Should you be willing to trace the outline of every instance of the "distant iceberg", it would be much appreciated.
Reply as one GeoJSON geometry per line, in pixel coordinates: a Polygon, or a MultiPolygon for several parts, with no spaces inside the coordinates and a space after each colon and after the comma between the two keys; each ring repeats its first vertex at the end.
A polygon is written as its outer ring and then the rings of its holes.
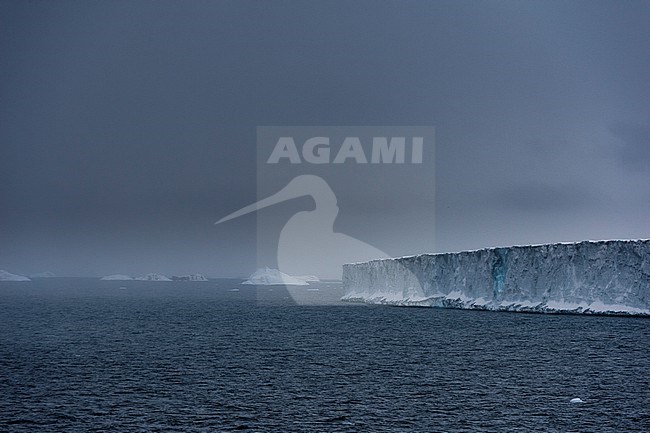
{"type": "Polygon", "coordinates": [[[293,277],[308,282],[318,282],[322,281],[319,279],[319,277],[312,275],[301,275],[299,276],[295,276],[293,277]]]}
{"type": "Polygon", "coordinates": [[[173,276],[172,275],[171,280],[176,281],[208,281],[208,279],[204,276],[200,274],[189,274],[191,275],[173,276]]]}
{"type": "Polygon", "coordinates": [[[266,267],[259,269],[249,276],[248,280],[245,281],[241,284],[254,285],[289,285],[306,286],[309,284],[304,280],[288,275],[276,269],[271,269],[266,267]]]}
{"type": "Polygon", "coordinates": [[[343,265],[344,300],[378,304],[530,312],[635,315],[650,315],[650,240],[615,240],[493,248],[455,253],[429,254],[343,265]]]}
{"type": "Polygon", "coordinates": [[[50,278],[55,277],[57,276],[53,273],[48,271],[44,272],[37,273],[30,275],[30,278],[50,278]]]}
{"type": "Polygon", "coordinates": [[[29,278],[21,275],[13,274],[3,270],[0,270],[0,281],[31,281],[29,278]]]}
{"type": "Polygon", "coordinates": [[[121,274],[112,274],[114,275],[110,275],[102,277],[101,280],[107,280],[105,281],[116,280],[132,280],[134,279],[130,276],[121,274]]]}
{"type": "Polygon", "coordinates": [[[163,275],[158,274],[154,273],[150,273],[136,278],[135,279],[135,280],[154,281],[172,281],[171,279],[163,275]]]}

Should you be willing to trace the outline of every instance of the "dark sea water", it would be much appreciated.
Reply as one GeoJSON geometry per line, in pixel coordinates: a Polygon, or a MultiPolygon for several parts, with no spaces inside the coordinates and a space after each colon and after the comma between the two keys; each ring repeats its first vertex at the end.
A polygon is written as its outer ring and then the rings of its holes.
{"type": "Polygon", "coordinates": [[[246,287],[231,279],[204,283],[122,282],[56,278],[24,283],[0,283],[0,432],[224,432],[228,431],[297,432],[605,432],[650,431],[650,319],[636,318],[524,314],[418,308],[374,307],[336,303],[340,286],[319,284],[321,290],[291,294],[281,287],[246,287]],[[570,404],[573,397],[584,399],[584,404],[570,404]]]}

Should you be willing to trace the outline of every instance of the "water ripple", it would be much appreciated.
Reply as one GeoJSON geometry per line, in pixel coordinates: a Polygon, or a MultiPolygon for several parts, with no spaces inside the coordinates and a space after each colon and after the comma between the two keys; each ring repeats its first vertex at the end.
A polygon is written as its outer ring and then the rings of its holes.
{"type": "Polygon", "coordinates": [[[15,432],[48,431],[84,432],[89,431],[227,432],[231,431],[282,432],[395,432],[399,431],[490,432],[650,431],[650,394],[648,348],[650,320],[629,318],[530,315],[472,311],[341,306],[309,307],[278,303],[269,305],[220,298],[211,292],[181,297],[147,293],[127,299],[102,296],[38,297],[0,292],[0,430],[15,432]],[[569,404],[573,397],[583,398],[584,404],[569,404]]]}

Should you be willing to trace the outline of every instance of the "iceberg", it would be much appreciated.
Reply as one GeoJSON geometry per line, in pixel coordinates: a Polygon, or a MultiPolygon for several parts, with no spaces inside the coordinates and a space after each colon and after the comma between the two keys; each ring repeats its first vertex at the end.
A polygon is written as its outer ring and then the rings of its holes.
{"type": "Polygon", "coordinates": [[[292,285],[305,286],[309,284],[306,281],[286,274],[276,269],[272,269],[265,267],[257,270],[245,281],[241,284],[252,285],[292,285]]]}
{"type": "Polygon", "coordinates": [[[30,278],[24,276],[11,273],[4,270],[0,270],[0,281],[31,281],[30,278]]]}
{"type": "Polygon", "coordinates": [[[298,275],[300,276],[295,276],[293,277],[308,282],[318,282],[322,281],[319,279],[319,277],[312,275],[298,275]]]}
{"type": "Polygon", "coordinates": [[[102,277],[101,280],[107,280],[105,281],[114,280],[133,280],[133,278],[131,276],[119,274],[112,274],[114,275],[110,275],[102,277]]]}
{"type": "Polygon", "coordinates": [[[208,281],[208,279],[204,276],[200,274],[191,274],[189,275],[177,276],[173,276],[172,275],[171,280],[176,281],[208,281]]]}
{"type": "Polygon", "coordinates": [[[37,273],[30,275],[30,278],[52,278],[57,276],[54,273],[47,271],[43,272],[37,273]]]}
{"type": "Polygon", "coordinates": [[[633,315],[650,315],[650,240],[612,240],[491,248],[455,253],[427,254],[343,265],[344,301],[409,306],[427,306],[451,308],[532,312],[633,315]]]}
{"type": "Polygon", "coordinates": [[[135,278],[135,280],[154,281],[172,281],[171,279],[163,275],[158,274],[154,273],[150,273],[143,276],[135,278]]]}

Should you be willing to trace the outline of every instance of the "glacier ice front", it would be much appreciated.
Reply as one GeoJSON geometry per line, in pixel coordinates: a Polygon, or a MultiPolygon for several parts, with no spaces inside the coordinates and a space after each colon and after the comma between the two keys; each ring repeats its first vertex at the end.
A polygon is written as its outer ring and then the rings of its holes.
{"type": "Polygon", "coordinates": [[[493,248],[455,253],[427,254],[343,265],[344,300],[380,304],[447,307],[452,308],[544,312],[568,312],[573,313],[650,315],[650,240],[614,240],[493,248]]]}

